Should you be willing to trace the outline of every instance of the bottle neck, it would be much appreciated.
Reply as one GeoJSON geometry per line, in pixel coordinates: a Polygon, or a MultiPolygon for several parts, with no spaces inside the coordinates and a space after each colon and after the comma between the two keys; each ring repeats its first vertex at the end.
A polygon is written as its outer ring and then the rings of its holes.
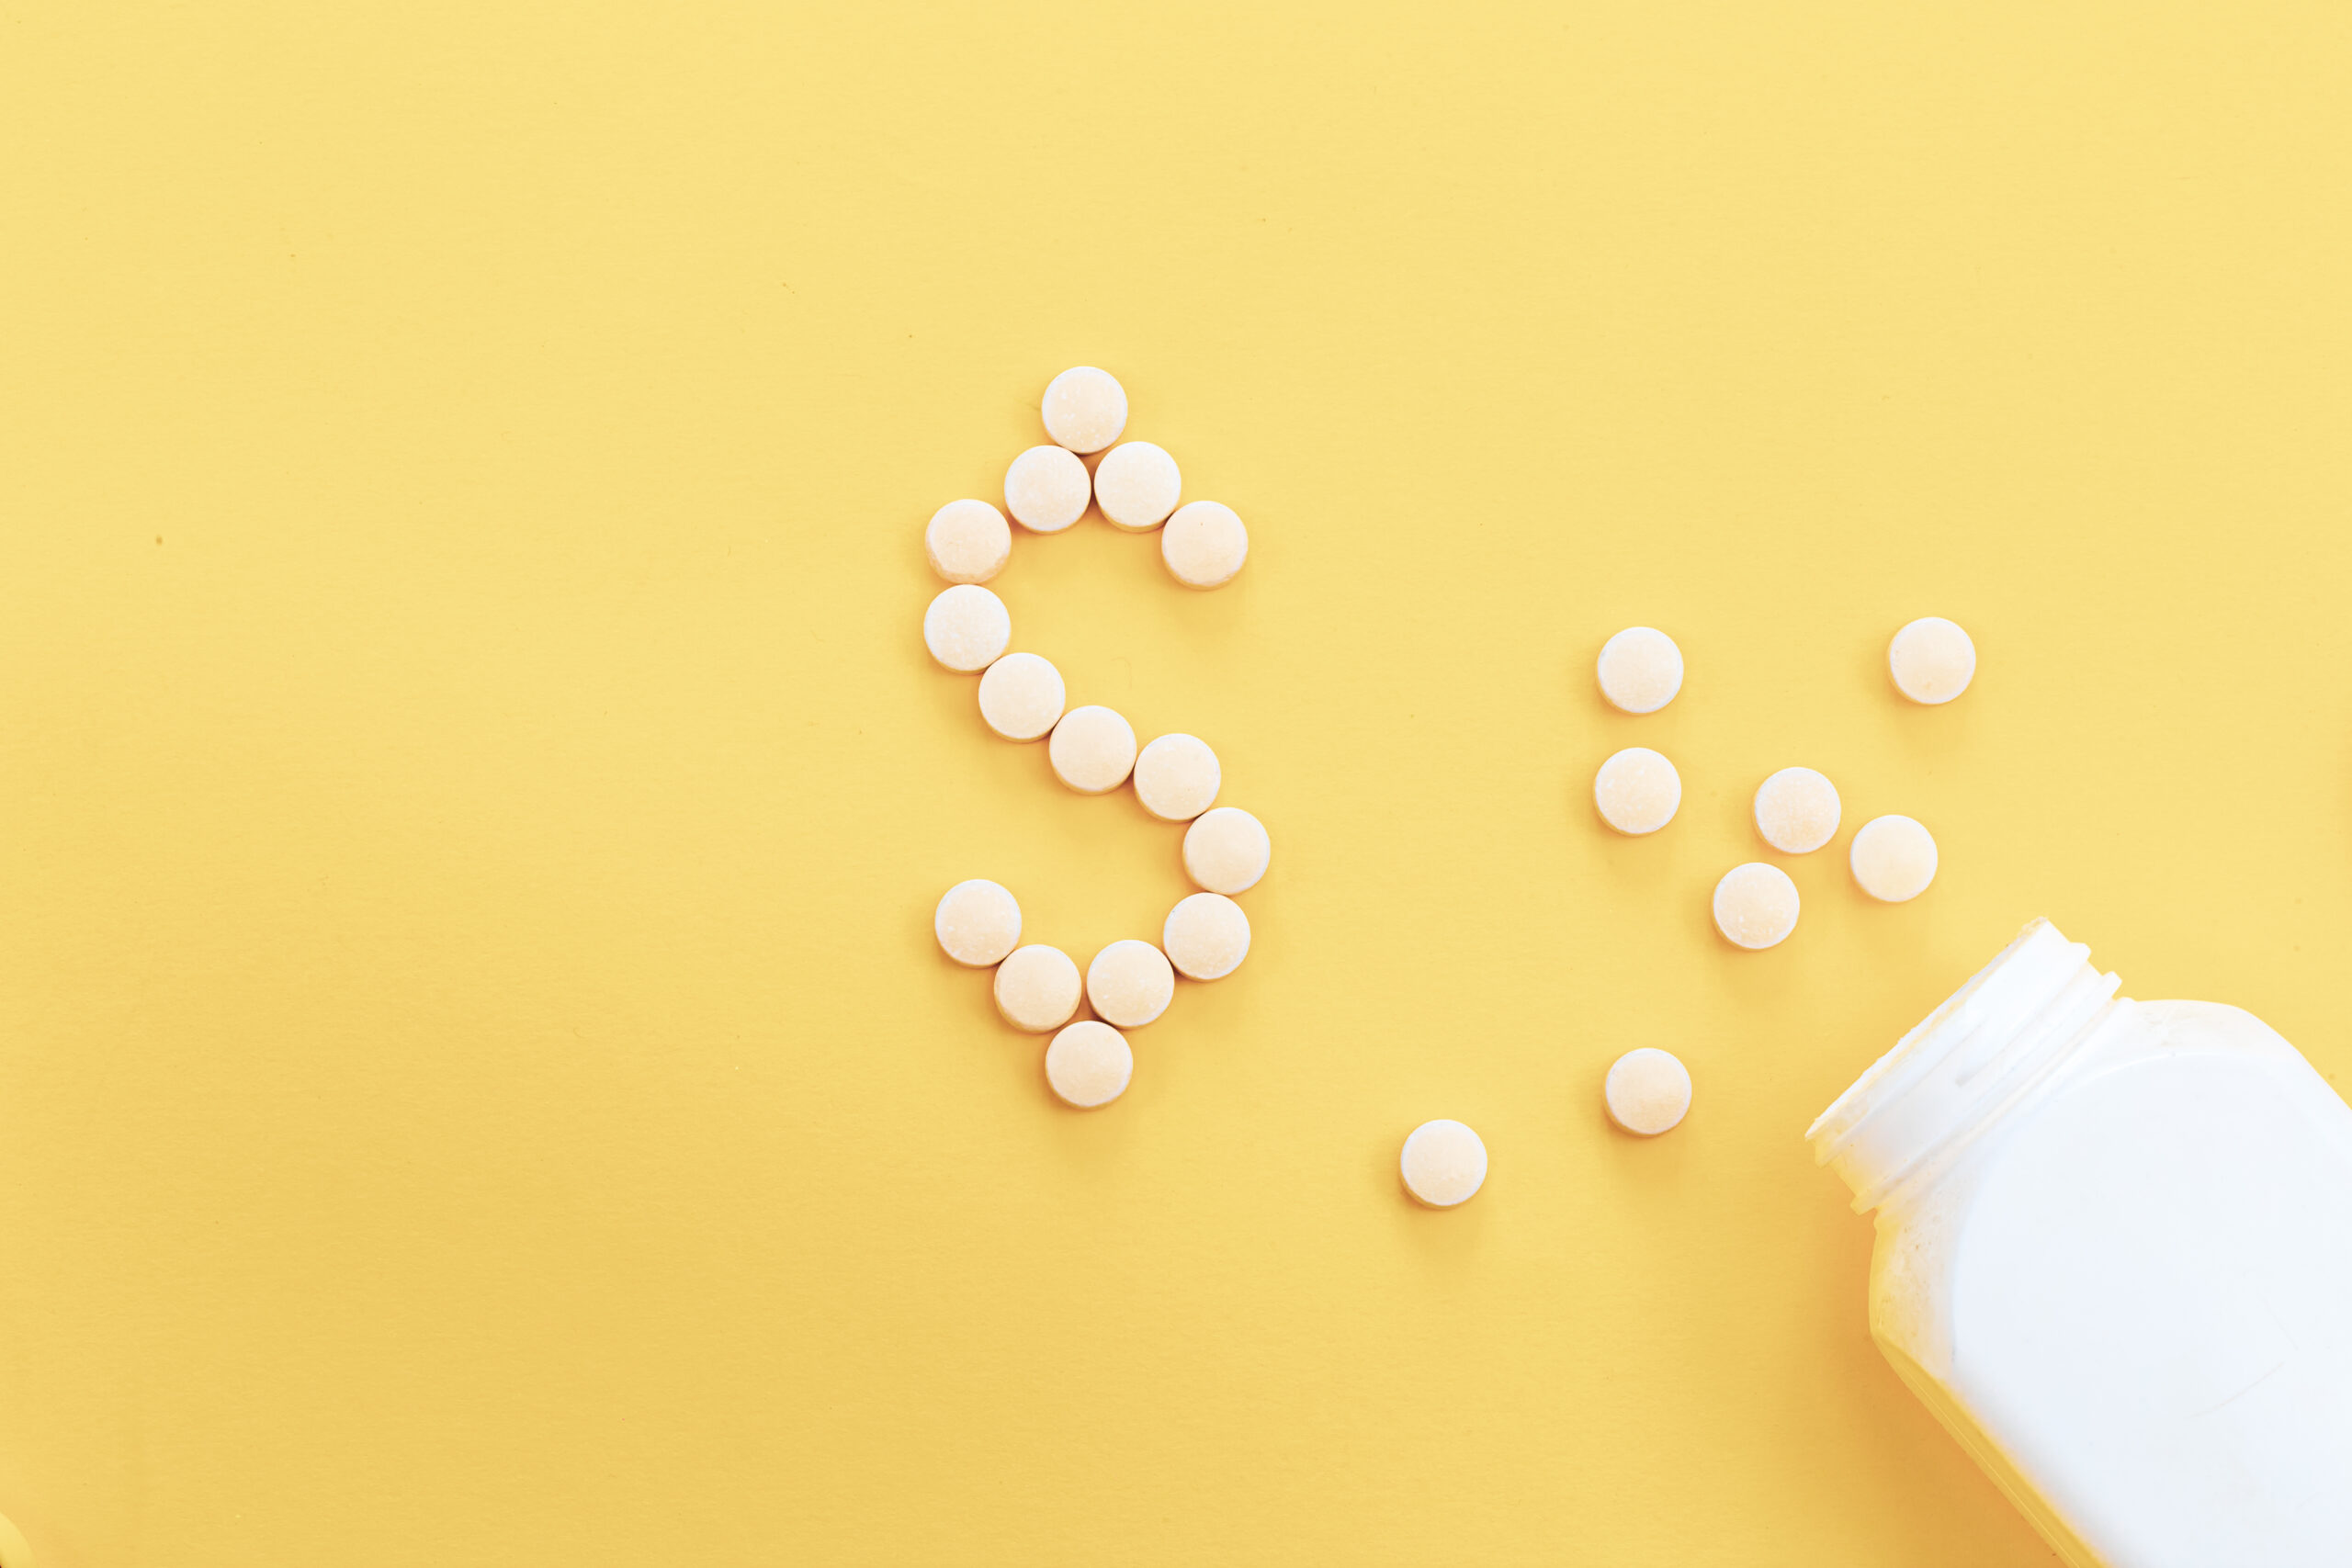
{"type": "Polygon", "coordinates": [[[1817,1120],[1807,1134],[1817,1162],[1831,1166],[1854,1192],[1857,1212],[1876,1208],[1913,1183],[1930,1179],[1944,1156],[1996,1121],[2073,1054],[2111,1010],[2120,980],[2091,966],[2087,945],[2068,942],[2046,919],[2035,919],[1988,964],[1882,1057],[1817,1120]]]}

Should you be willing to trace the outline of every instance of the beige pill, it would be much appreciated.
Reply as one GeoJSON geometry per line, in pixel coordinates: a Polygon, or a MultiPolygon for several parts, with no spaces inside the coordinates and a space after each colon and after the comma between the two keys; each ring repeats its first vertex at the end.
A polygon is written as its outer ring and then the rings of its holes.
{"type": "Polygon", "coordinates": [[[1015,897],[1001,886],[987,879],[972,879],[957,884],[944,896],[935,910],[934,932],[943,950],[958,964],[977,967],[997,964],[1016,946],[1021,927],[1021,915],[1015,897]]]}
{"type": "Polygon", "coordinates": [[[1419,1126],[1405,1140],[1400,1158],[1400,1177],[1408,1195],[1422,1204],[1435,1208],[1447,1208],[1462,1203],[1479,1191],[1487,1172],[1487,1155],[1482,1141],[1469,1126],[1452,1120],[1433,1120],[1419,1126]]]}
{"type": "Polygon", "coordinates": [[[925,530],[925,552],[932,570],[952,583],[982,583],[998,574],[1009,559],[1012,532],[1001,513],[985,502],[967,499],[950,502],[934,513],[925,530]]]}
{"type": "Polygon", "coordinates": [[[1714,920],[1724,936],[1739,947],[1759,950],[1776,945],[1792,933],[1799,917],[1800,900],[1793,880],[1777,867],[1762,863],[1749,863],[1734,868],[1718,882],[1712,902],[1714,920]]]}
{"type": "Polygon", "coordinates": [[[1053,728],[1047,747],[1052,768],[1064,784],[1081,793],[1101,794],[1114,790],[1128,778],[1137,757],[1134,730],[1125,718],[1106,706],[1090,705],[1069,710],[1053,728]]]}
{"type": "Polygon", "coordinates": [[[1096,954],[1086,973],[1086,994],[1095,1012],[1107,1022],[1121,1028],[1136,1028],[1149,1024],[1163,1013],[1172,999],[1174,974],[1168,959],[1155,945],[1140,940],[1127,939],[1112,942],[1096,954]]]}
{"type": "Polygon", "coordinates": [[[1133,1054],[1125,1039],[1111,1026],[1090,1019],[1070,1024],[1057,1033],[1045,1053],[1045,1070],[1050,1088],[1063,1101],[1080,1109],[1095,1109],[1121,1096],[1132,1078],[1133,1054]]]}
{"type": "Polygon", "coordinates": [[[1825,775],[1810,768],[1792,767],[1775,772],[1760,785],[1754,799],[1753,817],[1759,834],[1775,849],[1791,853],[1809,853],[1824,846],[1836,835],[1842,809],[1836,788],[1825,775]]]}
{"type": "Polygon", "coordinates": [[[1014,459],[1005,477],[1006,508],[1014,520],[1036,533],[1055,533],[1069,527],[1084,513],[1091,495],[1091,482],[1083,462],[1072,452],[1060,446],[1041,446],[1027,449],[1014,459]]]}
{"type": "Polygon", "coordinates": [[[1248,555],[1248,533],[1240,519],[1230,508],[1216,502],[1201,501],[1184,504],[1170,516],[1162,532],[1162,558],[1170,573],[1189,588],[1212,589],[1229,581],[1241,569],[1248,555]]]}
{"type": "Polygon", "coordinates": [[[1201,815],[1214,801],[1221,784],[1221,768],[1213,751],[1205,743],[1190,735],[1178,733],[1160,736],[1144,747],[1136,761],[1133,776],[1136,795],[1148,812],[1166,821],[1187,821],[1201,815]]]}
{"type": "Polygon", "coordinates": [[[1872,897],[1888,902],[1908,901],[1926,890],[1939,866],[1937,846],[1928,829],[1917,820],[1898,814],[1874,818],[1857,831],[1849,855],[1855,881],[1872,897]]]}
{"type": "Polygon", "coordinates": [[[1185,835],[1182,852],[1187,874],[1196,885],[1212,893],[1233,895],[1246,891],[1262,878],[1270,863],[1271,843],[1266,829],[1249,812],[1227,806],[1208,811],[1194,820],[1185,835]]]}
{"type": "Polygon", "coordinates": [[[1047,385],[1040,409],[1047,434],[1055,443],[1078,454],[1092,453],[1114,443],[1123,430],[1128,414],[1127,399],[1120,383],[1107,372],[1090,367],[1078,367],[1061,372],[1047,385]]]}
{"type": "Polygon", "coordinates": [[[1015,1028],[1034,1033],[1055,1030],[1069,1021],[1077,1010],[1083,991],[1080,973],[1073,960],[1055,947],[1040,944],[1017,947],[997,968],[994,983],[994,1002],[1001,1017],[1015,1028]]]}
{"type": "Polygon", "coordinates": [[[987,669],[978,684],[978,702],[983,719],[997,734],[1017,741],[1032,741],[1047,735],[1063,714],[1066,697],[1064,682],[1057,669],[1041,656],[1024,652],[1005,653],[987,669]]]}
{"type": "Polygon", "coordinates": [[[1100,461],[1093,476],[1093,493],[1097,506],[1113,525],[1132,533],[1160,527],[1174,509],[1181,492],[1181,477],[1174,458],[1162,448],[1149,442],[1130,441],[1113,447],[1100,461]]]}
{"type": "Polygon", "coordinates": [[[986,669],[1003,654],[1011,636],[1009,610],[989,589],[968,582],[949,587],[936,596],[926,610],[923,626],[924,639],[933,660],[957,672],[976,672],[986,669]]]}
{"type": "Polygon", "coordinates": [[[1670,822],[1679,808],[1681,788],[1678,773],[1667,757],[1646,748],[1628,748],[1606,759],[1595,776],[1594,794],[1597,809],[1608,825],[1623,834],[1640,835],[1655,832],[1670,822]]]}
{"type": "Polygon", "coordinates": [[[1895,686],[1908,699],[1925,705],[1939,705],[1953,700],[1968,688],[1976,668],[1976,652],[1967,633],[1954,622],[1939,617],[1924,617],[1905,625],[1894,636],[1889,648],[1889,669],[1895,686]]]}
{"type": "Polygon", "coordinates": [[[1250,922],[1238,905],[1222,895],[1205,892],[1188,896],[1173,908],[1164,923],[1161,947],[1175,968],[1187,977],[1204,982],[1223,978],[1238,967],[1249,951],[1250,937],[1250,922]]]}
{"type": "Polygon", "coordinates": [[[1611,1066],[1604,1082],[1604,1099],[1611,1120],[1625,1131],[1645,1136],[1657,1136],[1676,1127],[1688,1112],[1693,1086],[1688,1070],[1670,1052],[1645,1046],[1624,1054],[1611,1066]]]}
{"type": "Polygon", "coordinates": [[[1597,662],[1597,677],[1602,694],[1611,704],[1628,714],[1648,714],[1662,708],[1678,694],[1684,674],[1684,660],[1676,643],[1664,633],[1649,627],[1631,627],[1615,634],[1605,642],[1597,662]]]}

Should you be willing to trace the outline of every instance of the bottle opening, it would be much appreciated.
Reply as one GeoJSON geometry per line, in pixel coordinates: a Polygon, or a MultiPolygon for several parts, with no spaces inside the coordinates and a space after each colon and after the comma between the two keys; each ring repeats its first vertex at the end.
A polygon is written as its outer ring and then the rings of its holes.
{"type": "Polygon", "coordinates": [[[2120,980],[2093,969],[2087,945],[2069,942],[2047,919],[2038,919],[1875,1063],[1817,1119],[1806,1135],[1818,1163],[1832,1166],[1853,1190],[1857,1211],[1874,1208],[1936,1154],[1990,1122],[2067,1055],[2109,1009],[2120,980]]]}

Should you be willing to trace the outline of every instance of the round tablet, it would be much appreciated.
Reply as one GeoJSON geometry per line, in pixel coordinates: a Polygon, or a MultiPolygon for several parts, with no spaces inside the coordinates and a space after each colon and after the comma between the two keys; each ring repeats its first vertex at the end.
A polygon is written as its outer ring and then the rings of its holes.
{"type": "Polygon", "coordinates": [[[1939,617],[1924,617],[1905,625],[1894,636],[1889,648],[1889,667],[1895,686],[1908,699],[1925,705],[1939,705],[1953,700],[1969,686],[1976,668],[1976,652],[1967,633],[1954,622],[1939,617]]]}
{"type": "Polygon", "coordinates": [[[1849,860],[1856,881],[1871,897],[1889,902],[1907,901],[1926,890],[1937,873],[1939,859],[1936,844],[1928,829],[1917,820],[1898,814],[1874,818],[1859,829],[1852,842],[1849,860]]]}
{"type": "Polygon", "coordinates": [[[932,601],[924,615],[923,636],[932,657],[949,670],[968,673],[985,670],[1003,654],[1011,637],[1009,610],[989,588],[967,583],[947,587],[932,601]]]}
{"type": "Polygon", "coordinates": [[[1825,775],[1810,768],[1792,767],[1775,772],[1760,785],[1754,799],[1753,815],[1759,834],[1773,848],[1788,853],[1809,853],[1830,841],[1840,821],[1840,800],[1833,784],[1825,775]]]}
{"type": "Polygon", "coordinates": [[[1668,636],[1653,628],[1637,626],[1620,631],[1606,641],[1597,661],[1598,681],[1602,694],[1611,705],[1629,714],[1648,714],[1662,708],[1678,694],[1684,674],[1684,661],[1678,646],[1668,636]]]}
{"type": "Polygon", "coordinates": [[[1670,1052],[1646,1046],[1624,1054],[1611,1066],[1604,1082],[1604,1098],[1610,1118],[1623,1130],[1645,1136],[1657,1136],[1676,1127],[1688,1112],[1693,1086],[1688,1070],[1670,1052]]]}
{"type": "Polygon", "coordinates": [[[1488,1170],[1487,1150],[1476,1133],[1466,1125],[1452,1120],[1433,1120],[1419,1126],[1405,1140],[1400,1159],[1400,1177],[1408,1194],[1424,1205],[1442,1209],[1457,1205],[1477,1193],[1488,1170]]]}
{"type": "Polygon", "coordinates": [[[1713,897],[1713,919],[1724,936],[1736,945],[1751,950],[1773,947],[1792,934],[1799,916],[1800,899],[1793,881],[1777,867],[1762,863],[1748,863],[1734,868],[1719,881],[1713,897]]]}
{"type": "Polygon", "coordinates": [[[1083,987],[1076,963],[1059,950],[1041,943],[1017,947],[997,968],[994,983],[994,1002],[1001,1017],[1015,1028],[1034,1033],[1055,1030],[1069,1021],[1079,1006],[1083,987]]]}
{"type": "Polygon", "coordinates": [[[1247,531],[1238,514],[1220,502],[1204,501],[1186,503],[1169,517],[1162,532],[1162,558],[1170,572],[1187,587],[1213,589],[1229,581],[1242,569],[1249,548],[1247,531]]]}
{"type": "Polygon", "coordinates": [[[1270,862],[1271,840],[1262,824],[1249,812],[1227,806],[1210,810],[1194,820],[1185,835],[1182,851],[1186,873],[1196,885],[1213,893],[1233,895],[1246,891],[1261,880],[1270,862]]]}
{"type": "Polygon", "coordinates": [[[1159,948],[1145,941],[1127,939],[1113,942],[1097,953],[1086,972],[1086,993],[1094,1011],[1106,1021],[1120,1028],[1138,1028],[1151,1023],[1165,1011],[1172,998],[1174,975],[1169,960],[1159,948]]]}
{"type": "Polygon", "coordinates": [[[1090,1020],[1072,1023],[1057,1032],[1045,1055],[1045,1071],[1050,1087],[1059,1099],[1079,1109],[1095,1109],[1119,1097],[1130,1082],[1134,1059],[1128,1043],[1116,1030],[1104,1023],[1090,1020]]]}
{"type": "Polygon", "coordinates": [[[968,499],[951,502],[935,512],[925,529],[925,554],[933,571],[952,583],[981,583],[994,577],[1008,562],[1011,547],[1011,531],[1002,513],[985,502],[968,499]]]}
{"type": "Polygon", "coordinates": [[[1172,908],[1164,924],[1161,947],[1176,969],[1189,978],[1204,981],[1220,979],[1238,968],[1248,953],[1251,934],[1247,918],[1238,905],[1222,895],[1204,892],[1186,897],[1172,908]]]}
{"type": "Polygon", "coordinates": [[[1016,899],[1004,886],[986,879],[973,879],[957,884],[944,896],[935,910],[934,931],[941,947],[956,963],[975,967],[993,965],[1002,961],[1017,943],[1022,919],[1016,899]]]}
{"type": "Polygon", "coordinates": [[[1144,747],[1136,761],[1133,776],[1137,797],[1148,812],[1166,821],[1186,821],[1197,817],[1211,806],[1221,784],[1221,770],[1213,750],[1204,742],[1185,733],[1162,735],[1144,747]]]}
{"type": "Polygon", "coordinates": [[[1175,508],[1181,491],[1180,472],[1172,457],[1156,444],[1131,440],[1112,448],[1099,462],[1093,477],[1093,498],[1105,517],[1118,527],[1130,532],[1147,531],[1159,526],[1175,508]]]}
{"type": "Polygon", "coordinates": [[[1040,407],[1047,434],[1055,443],[1077,454],[1091,453],[1112,444],[1123,431],[1128,412],[1126,397],[1120,383],[1106,371],[1090,367],[1077,367],[1059,373],[1047,386],[1040,407]]]}
{"type": "Polygon", "coordinates": [[[1069,710],[1053,728],[1047,749],[1053,770],[1065,784],[1084,794],[1102,794],[1117,788],[1129,775],[1136,760],[1136,744],[1133,728],[1124,717],[1105,706],[1089,705],[1069,710]]]}
{"type": "Polygon", "coordinates": [[[1057,445],[1029,447],[1013,460],[1005,477],[1006,507],[1015,521],[1038,533],[1057,533],[1077,522],[1086,510],[1091,492],[1091,481],[1083,462],[1070,450],[1057,445]]]}
{"type": "Polygon", "coordinates": [[[1033,741],[1048,734],[1063,713],[1066,697],[1064,681],[1051,662],[1034,653],[1017,652],[1005,654],[988,668],[978,684],[978,702],[983,719],[998,735],[1018,741],[1033,741]]]}
{"type": "Polygon", "coordinates": [[[1667,826],[1678,811],[1681,792],[1679,775],[1670,761],[1660,753],[1645,748],[1628,748],[1607,758],[1596,774],[1594,792],[1597,808],[1607,824],[1621,833],[1642,836],[1667,826]]]}

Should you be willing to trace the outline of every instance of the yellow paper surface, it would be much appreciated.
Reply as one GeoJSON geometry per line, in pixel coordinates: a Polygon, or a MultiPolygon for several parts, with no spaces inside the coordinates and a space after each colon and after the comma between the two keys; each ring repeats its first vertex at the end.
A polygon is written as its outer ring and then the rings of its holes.
{"type": "Polygon", "coordinates": [[[2042,1564],[2049,1555],[1880,1361],[1862,1322],[1870,1230],[1799,1142],[1810,1117],[2030,916],[2047,913],[2141,995],[2244,1004],[2346,1081],[2342,956],[2352,932],[2346,247],[2352,34],[2338,6],[1090,6],[75,4],[0,11],[0,1502],[52,1568],[838,1563],[2042,1564]],[[1000,585],[1023,647],[1150,734],[1197,732],[1275,842],[1247,964],[1136,1033],[1134,1087],[1103,1112],[1068,1113],[928,926],[946,886],[989,875],[1077,956],[1157,926],[1183,886],[1175,829],[1062,789],[923,656],[922,524],[945,500],[993,494],[1057,369],[1112,368],[1146,437],[1251,527],[1249,568],[1217,594],[1178,590],[1148,536],[1022,536],[1000,585]],[[1600,641],[1632,623],[1669,630],[1690,660],[1684,695],[1656,717],[1609,715],[1591,688],[1600,641]],[[1418,1212],[1395,1189],[1401,1137],[1440,1115],[1481,1132],[1493,1173],[1464,1211],[1418,1212]],[[1931,613],[1975,634],[1978,684],[1947,710],[1904,705],[1883,675],[1887,636],[1931,613]],[[1653,1144],[1606,1128],[1601,1074],[1634,1045],[1675,1051],[1697,1080],[1690,1121],[1653,1144]],[[1884,811],[1928,823],[1944,869],[1916,905],[1869,905],[1842,864],[1852,828],[1884,811]],[[1594,766],[1639,743],[1683,769],[1683,813],[1653,840],[1608,837],[1589,807],[1594,766]],[[1795,762],[1837,781],[1847,829],[1815,856],[1770,856],[1746,819],[1755,784],[1795,762]],[[1785,948],[1734,952],[1707,921],[1714,878],[1752,857],[1786,864],[1805,903],[1785,948]]]}

